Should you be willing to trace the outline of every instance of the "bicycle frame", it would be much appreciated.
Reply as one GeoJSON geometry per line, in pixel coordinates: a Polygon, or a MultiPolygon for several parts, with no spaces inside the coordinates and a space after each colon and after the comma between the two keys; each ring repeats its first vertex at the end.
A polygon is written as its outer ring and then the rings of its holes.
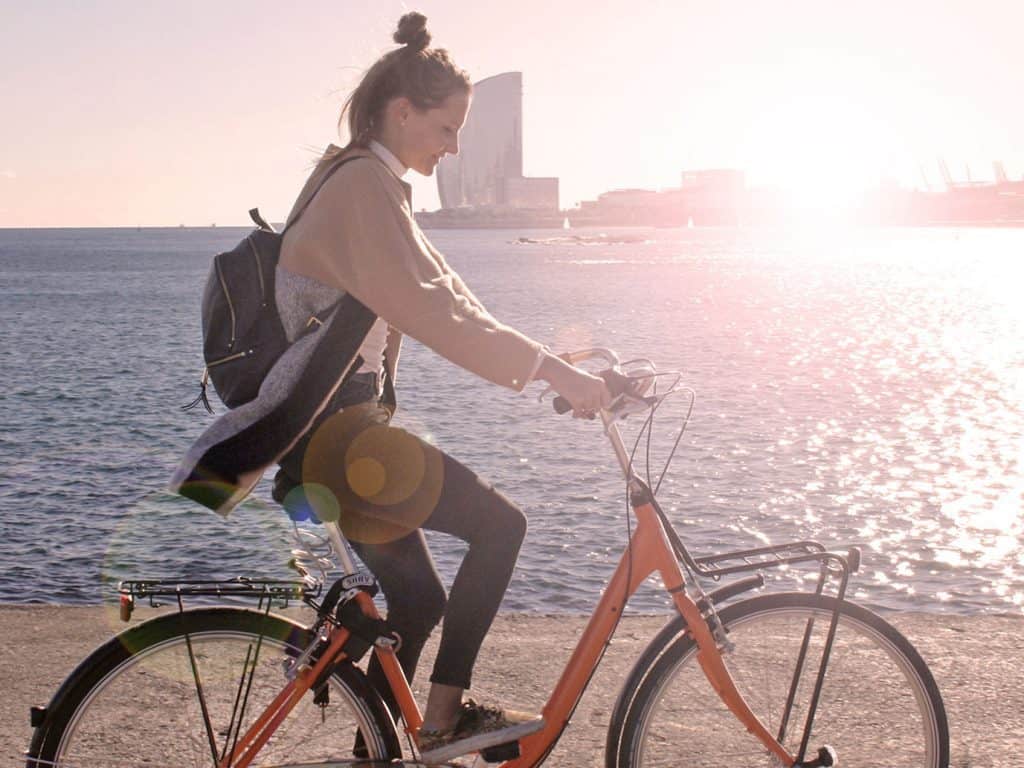
{"type": "MultiPolygon", "coordinates": [[[[697,603],[687,594],[682,568],[650,497],[642,493],[633,493],[633,505],[637,526],[577,645],[543,710],[545,728],[520,740],[520,756],[502,764],[502,768],[532,768],[542,762],[557,743],[602,656],[630,596],[650,575],[657,573],[698,646],[697,660],[711,685],[740,723],[785,765],[793,765],[796,760],[754,714],[737,689],[725,665],[715,637],[697,603]]],[[[302,667],[220,763],[221,768],[246,768],[285,717],[332,663],[344,658],[343,646],[351,634],[343,627],[330,627],[328,645],[314,666],[302,667]]],[[[392,648],[378,646],[374,648],[398,704],[407,732],[415,738],[422,723],[422,716],[392,648]]],[[[644,487],[633,477],[629,459],[613,416],[602,411],[605,429],[633,491],[639,491],[644,487]]],[[[347,574],[356,572],[336,522],[325,525],[347,574]]],[[[380,618],[371,597],[363,591],[354,596],[363,612],[370,618],[380,618]]]]}
{"type": "MultiPolygon", "coordinates": [[[[784,766],[801,768],[831,765],[834,754],[827,746],[818,750],[818,758],[804,761],[850,574],[859,568],[859,550],[836,553],[808,540],[693,558],[655,498],[654,492],[636,475],[616,422],[661,400],[643,396],[644,389],[630,390],[628,382],[621,391],[628,393],[599,414],[623,473],[636,523],[625,549],[583,632],[542,711],[544,728],[519,740],[517,751],[496,748],[488,757],[517,756],[502,763],[501,768],[535,768],[543,762],[564,732],[618,625],[628,600],[645,580],[657,574],[683,622],[673,621],[696,645],[695,659],[713,690],[747,732],[784,766]],[[715,605],[765,583],[763,573],[733,581],[706,594],[698,580],[785,565],[818,562],[820,569],[815,595],[822,596],[830,578],[838,576],[832,614],[806,713],[803,734],[794,756],[783,744],[812,639],[815,617],[808,618],[777,734],[772,734],[754,713],[738,689],[722,657],[731,647],[715,605]]],[[[315,636],[286,660],[287,683],[242,735],[241,731],[253,673],[244,671],[220,756],[188,630],[183,631],[213,761],[218,768],[248,768],[295,706],[315,687],[318,695],[337,663],[358,661],[370,646],[376,654],[411,741],[416,742],[424,720],[395,654],[400,640],[379,617],[372,596],[377,588],[371,575],[357,572],[338,522],[323,523],[331,549],[326,555],[309,553],[323,577],[310,576],[297,555],[305,554],[302,531],[296,531],[300,549],[293,551],[303,582],[280,582],[239,578],[225,582],[155,581],[121,582],[121,619],[128,622],[137,596],[174,595],[183,616],[182,595],[259,597],[268,614],[274,601],[301,599],[316,611],[319,618],[304,631],[315,636]],[[344,575],[320,598],[333,552],[344,575]]],[[[593,349],[567,356],[571,363],[597,356],[617,367],[618,361],[609,350],[593,349]]],[[[255,671],[264,635],[260,630],[259,641],[251,645],[243,668],[255,671]]],[[[641,373],[634,378],[653,377],[653,373],[641,373]]]]}
{"type": "Polygon", "coordinates": [[[698,606],[685,591],[685,583],[680,566],[667,540],[663,526],[653,507],[648,502],[634,507],[638,526],[553,692],[543,710],[546,725],[543,730],[522,740],[520,757],[504,764],[504,768],[526,768],[537,765],[554,746],[565,727],[611,636],[628,599],[649,576],[658,573],[666,590],[684,619],[698,646],[698,662],[714,689],[740,722],[786,765],[792,765],[795,759],[775,738],[752,712],[736,688],[726,668],[714,637],[698,606]]]}
{"type": "MultiPolygon", "coordinates": [[[[538,765],[554,747],[566,726],[614,631],[628,599],[649,576],[658,572],[677,609],[684,618],[699,648],[697,659],[713,688],[741,723],[786,765],[793,765],[794,758],[765,727],[749,708],[736,688],[725,666],[715,638],[696,602],[686,592],[683,574],[658,515],[650,502],[633,507],[638,525],[560,678],[542,711],[546,723],[544,729],[521,740],[519,757],[504,763],[502,768],[528,768],[538,765]]],[[[328,645],[315,664],[301,668],[219,764],[224,768],[247,768],[276,729],[330,665],[344,658],[343,647],[351,634],[343,626],[329,629],[328,645]]],[[[422,724],[422,716],[392,648],[374,647],[400,709],[407,732],[415,736],[422,724]]],[[[368,617],[379,618],[370,594],[360,591],[354,598],[368,617]]],[[[339,535],[336,524],[328,524],[332,539],[339,535]]]]}
{"type": "MultiPolygon", "coordinates": [[[[693,559],[655,501],[653,494],[633,473],[631,458],[625,447],[616,420],[629,412],[621,409],[618,415],[607,409],[599,414],[626,481],[637,525],[614,572],[542,712],[545,723],[543,730],[519,740],[519,756],[502,764],[501,768],[533,768],[540,764],[557,743],[596,668],[630,597],[647,578],[657,573],[697,646],[696,659],[712,688],[745,729],[785,766],[802,765],[838,621],[839,605],[844,597],[849,573],[857,568],[859,553],[852,549],[846,557],[829,551],[815,542],[800,542],[693,559]],[[725,642],[718,629],[712,600],[697,587],[697,602],[687,593],[683,565],[694,574],[716,578],[726,574],[818,560],[821,569],[817,589],[820,596],[830,574],[839,573],[838,594],[797,756],[782,746],[797,678],[802,670],[813,624],[808,623],[785,715],[777,736],[768,731],[740,694],[723,660],[719,642],[725,642]]],[[[345,657],[343,648],[351,634],[344,626],[327,625],[328,645],[314,666],[301,669],[220,764],[220,768],[246,768],[282,720],[331,665],[345,657]]],[[[391,646],[380,642],[374,648],[400,710],[407,732],[415,740],[424,721],[391,646]]],[[[336,522],[325,526],[346,574],[356,573],[345,542],[336,522]]],[[[595,348],[562,356],[572,364],[597,357],[616,367],[619,358],[610,350],[595,348]]],[[[361,591],[354,598],[367,618],[380,619],[371,596],[361,591]]]]}

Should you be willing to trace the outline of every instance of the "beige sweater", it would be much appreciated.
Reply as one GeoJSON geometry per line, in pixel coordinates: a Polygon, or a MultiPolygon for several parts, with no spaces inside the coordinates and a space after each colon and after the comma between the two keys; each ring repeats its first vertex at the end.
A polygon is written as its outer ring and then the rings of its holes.
{"type": "MultiPolygon", "coordinates": [[[[410,202],[411,188],[397,177],[370,150],[354,149],[345,154],[367,158],[350,162],[335,172],[283,239],[280,267],[350,293],[391,326],[384,362],[394,378],[402,334],[407,334],[456,364],[492,382],[520,391],[536,371],[542,345],[496,320],[477,299],[420,230],[413,217],[410,202]]],[[[303,205],[332,161],[321,160],[304,187],[288,220],[303,205]]]]}

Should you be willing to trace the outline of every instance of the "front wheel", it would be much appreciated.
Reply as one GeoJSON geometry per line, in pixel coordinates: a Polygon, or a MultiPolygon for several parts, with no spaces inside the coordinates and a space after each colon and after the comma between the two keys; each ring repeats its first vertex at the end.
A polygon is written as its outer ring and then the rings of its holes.
{"type": "MultiPolygon", "coordinates": [[[[74,671],[48,706],[45,721],[37,729],[29,751],[28,768],[58,765],[79,768],[126,768],[159,766],[192,768],[216,766],[241,732],[251,725],[286,684],[284,661],[297,656],[312,639],[308,629],[280,617],[242,609],[210,608],[165,615],[132,627],[99,648],[74,671]]],[[[401,756],[392,721],[379,697],[357,667],[339,663],[320,696],[307,693],[262,748],[252,766],[283,766],[352,758],[356,732],[361,732],[368,757],[385,760],[401,756]]]]}
{"type": "MultiPolygon", "coordinates": [[[[813,758],[822,745],[834,747],[842,768],[947,768],[949,753],[949,734],[943,703],[931,673],[915,649],[894,627],[866,609],[844,602],[805,759],[813,758]]],[[[696,646],[679,617],[666,626],[638,662],[619,697],[609,731],[606,760],[608,768],[778,766],[776,759],[742,726],[713,691],[696,660],[696,646]]],[[[756,715],[792,754],[796,754],[803,734],[809,702],[835,599],[802,593],[762,595],[722,608],[719,614],[734,649],[723,656],[738,689],[756,715]],[[796,673],[805,634],[811,639],[801,674],[796,673]],[[795,678],[797,683],[792,705],[787,707],[795,678]]]]}

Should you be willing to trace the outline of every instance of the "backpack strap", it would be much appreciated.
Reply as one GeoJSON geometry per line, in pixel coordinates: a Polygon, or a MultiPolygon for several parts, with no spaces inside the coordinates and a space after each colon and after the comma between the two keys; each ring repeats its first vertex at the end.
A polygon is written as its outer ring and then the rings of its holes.
{"type": "MultiPolygon", "coordinates": [[[[299,209],[291,220],[285,226],[281,233],[282,238],[287,231],[300,217],[332,175],[345,164],[353,160],[359,159],[363,156],[345,158],[335,163],[324,175],[308,199],[299,209]]],[[[311,315],[307,322],[305,327],[300,333],[300,337],[316,330],[323,325],[326,319],[340,305],[342,298],[338,300],[318,313],[311,315]]]]}
{"type": "Polygon", "coordinates": [[[319,182],[311,195],[299,209],[293,218],[289,221],[281,232],[282,236],[290,227],[296,223],[326,183],[334,173],[344,165],[351,161],[359,159],[365,156],[361,155],[356,157],[347,157],[337,162],[327,171],[319,182]]]}
{"type": "Polygon", "coordinates": [[[249,214],[253,221],[260,229],[271,232],[275,232],[274,227],[270,223],[265,220],[259,212],[258,208],[249,209],[249,214]]]}
{"type": "MultiPolygon", "coordinates": [[[[297,221],[316,195],[324,185],[333,173],[343,165],[351,160],[359,159],[356,157],[349,157],[338,162],[331,168],[327,172],[310,197],[303,205],[296,214],[292,221],[287,223],[284,229],[280,234],[283,236],[284,232],[296,221],[297,221]]],[[[258,228],[264,231],[271,232],[276,232],[272,224],[266,221],[257,208],[249,209],[249,215],[258,228]]]]}

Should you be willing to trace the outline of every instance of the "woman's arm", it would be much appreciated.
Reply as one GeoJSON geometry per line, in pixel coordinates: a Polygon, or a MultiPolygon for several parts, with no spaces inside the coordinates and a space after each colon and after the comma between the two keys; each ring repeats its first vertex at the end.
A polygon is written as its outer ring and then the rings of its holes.
{"type": "Polygon", "coordinates": [[[591,416],[599,409],[608,407],[612,398],[603,379],[588,373],[568,363],[561,358],[548,352],[541,363],[537,377],[549,383],[556,392],[572,404],[575,417],[591,416]]]}
{"type": "Polygon", "coordinates": [[[423,242],[434,258],[441,266],[444,270],[450,274],[452,278],[452,282],[456,292],[465,297],[481,311],[487,312],[486,308],[480,300],[476,297],[454,269],[452,269],[442,255],[422,232],[417,225],[417,229],[423,242]]]}
{"type": "Polygon", "coordinates": [[[572,404],[576,415],[585,415],[607,405],[611,399],[603,380],[573,366],[548,352],[542,345],[493,318],[425,238],[413,220],[401,186],[374,158],[351,163],[336,173],[290,232],[286,251],[288,267],[354,295],[380,317],[458,365],[493,382],[520,390],[535,376],[546,381],[572,404]]]}
{"type": "Polygon", "coordinates": [[[401,185],[374,157],[347,163],[324,186],[317,197],[286,236],[287,267],[350,293],[384,320],[460,366],[491,381],[518,390],[524,386],[535,369],[542,345],[497,320],[486,311],[442,259],[436,258],[415,225],[401,185]]]}

